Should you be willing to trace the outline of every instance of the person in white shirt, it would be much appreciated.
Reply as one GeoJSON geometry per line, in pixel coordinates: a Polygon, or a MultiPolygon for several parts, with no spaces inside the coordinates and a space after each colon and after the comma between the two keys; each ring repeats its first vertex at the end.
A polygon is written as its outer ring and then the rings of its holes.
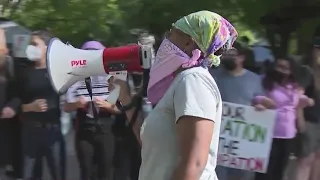
{"type": "MultiPolygon", "coordinates": [[[[213,65],[217,66],[220,62],[219,56],[229,49],[232,45],[237,36],[237,32],[231,24],[218,14],[208,11],[200,11],[186,16],[175,22],[171,30],[163,41],[156,55],[155,61],[151,69],[148,91],[148,98],[155,107],[144,120],[138,116],[137,123],[133,125],[137,136],[141,141],[142,147],[141,153],[142,159],[139,176],[139,180],[218,180],[215,171],[217,156],[222,109],[222,103],[219,90],[213,78],[208,71],[208,67],[213,65]]],[[[113,78],[110,81],[110,86],[117,84],[121,85],[121,90],[119,100],[123,105],[129,104],[132,100],[127,83],[113,78]]],[[[132,118],[136,108],[125,111],[129,120],[132,118]]],[[[110,111],[117,110],[109,104],[110,111]]]]}

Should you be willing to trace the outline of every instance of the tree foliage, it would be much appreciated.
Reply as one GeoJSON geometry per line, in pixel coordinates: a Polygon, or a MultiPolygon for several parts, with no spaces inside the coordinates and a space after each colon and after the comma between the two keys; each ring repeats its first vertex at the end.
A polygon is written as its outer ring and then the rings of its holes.
{"type": "Polygon", "coordinates": [[[13,18],[21,24],[33,30],[46,28],[51,30],[54,34],[56,36],[66,41],[70,41],[72,44],[79,45],[84,41],[90,39],[95,39],[108,42],[111,32],[111,28],[118,25],[122,18],[122,15],[119,10],[119,7],[116,0],[93,0],[95,1],[77,0],[62,1],[60,0],[25,0],[24,4],[20,8],[18,12],[14,14],[13,18]]]}
{"type": "Polygon", "coordinates": [[[17,0],[8,4],[6,0],[1,0],[1,3],[9,8],[7,15],[11,17],[16,21],[25,26],[33,30],[47,28],[52,30],[55,35],[66,41],[70,42],[76,46],[89,39],[95,39],[103,41],[108,45],[114,45],[131,42],[134,42],[134,36],[130,33],[132,29],[145,29],[159,37],[163,35],[166,30],[168,30],[173,22],[180,17],[189,13],[204,9],[214,11],[224,16],[235,25],[238,30],[240,35],[248,35],[250,39],[254,38],[252,32],[262,32],[266,28],[259,23],[261,17],[278,9],[299,3],[302,0],[284,0],[280,1],[276,0],[224,0],[206,1],[182,0],[160,0],[156,1],[152,0],[94,0],[90,1],[84,0],[17,0]]]}
{"type": "Polygon", "coordinates": [[[96,0],[92,1],[82,0],[21,0],[18,10],[11,14],[14,20],[27,27],[33,30],[47,28],[54,32],[54,35],[66,41],[70,41],[73,45],[79,45],[84,41],[90,39],[95,39],[103,41],[108,45],[113,45],[133,41],[133,36],[129,33],[131,29],[145,29],[159,37],[168,29],[175,20],[182,16],[195,11],[205,9],[211,10],[219,13],[225,16],[240,27],[240,29],[248,32],[244,23],[239,21],[241,14],[235,0],[226,0],[206,1],[199,3],[189,0],[161,0],[157,1],[149,0],[96,0]]]}

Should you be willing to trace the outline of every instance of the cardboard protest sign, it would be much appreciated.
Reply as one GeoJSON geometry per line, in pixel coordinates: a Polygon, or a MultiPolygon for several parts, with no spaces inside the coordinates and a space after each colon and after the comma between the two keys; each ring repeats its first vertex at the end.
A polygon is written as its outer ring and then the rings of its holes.
{"type": "Polygon", "coordinates": [[[223,105],[223,115],[221,124],[218,157],[218,165],[251,171],[264,173],[267,169],[269,157],[269,153],[271,148],[276,112],[272,110],[256,111],[253,107],[224,102],[223,105]]]}

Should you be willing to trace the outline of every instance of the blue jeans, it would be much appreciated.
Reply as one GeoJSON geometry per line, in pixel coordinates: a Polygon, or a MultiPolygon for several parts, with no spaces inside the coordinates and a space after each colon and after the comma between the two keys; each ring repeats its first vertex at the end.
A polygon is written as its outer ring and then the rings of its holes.
{"type": "Polygon", "coordinates": [[[38,180],[42,179],[43,173],[43,159],[45,159],[50,173],[53,179],[66,179],[66,172],[65,168],[66,164],[65,159],[66,159],[65,144],[63,136],[61,132],[61,128],[59,123],[51,123],[29,122],[22,122],[22,138],[23,166],[23,180],[38,180]]]}

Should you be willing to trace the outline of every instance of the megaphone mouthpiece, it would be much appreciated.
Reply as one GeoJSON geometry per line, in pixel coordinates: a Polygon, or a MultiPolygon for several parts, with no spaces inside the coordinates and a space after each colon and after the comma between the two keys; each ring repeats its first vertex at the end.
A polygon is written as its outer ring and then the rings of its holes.
{"type": "Polygon", "coordinates": [[[119,47],[105,48],[103,52],[103,62],[106,74],[107,73],[111,71],[119,71],[126,70],[129,72],[135,72],[133,71],[141,72],[142,70],[142,62],[140,56],[141,58],[140,46],[136,44],[132,44],[134,45],[130,45],[119,47]]]}

